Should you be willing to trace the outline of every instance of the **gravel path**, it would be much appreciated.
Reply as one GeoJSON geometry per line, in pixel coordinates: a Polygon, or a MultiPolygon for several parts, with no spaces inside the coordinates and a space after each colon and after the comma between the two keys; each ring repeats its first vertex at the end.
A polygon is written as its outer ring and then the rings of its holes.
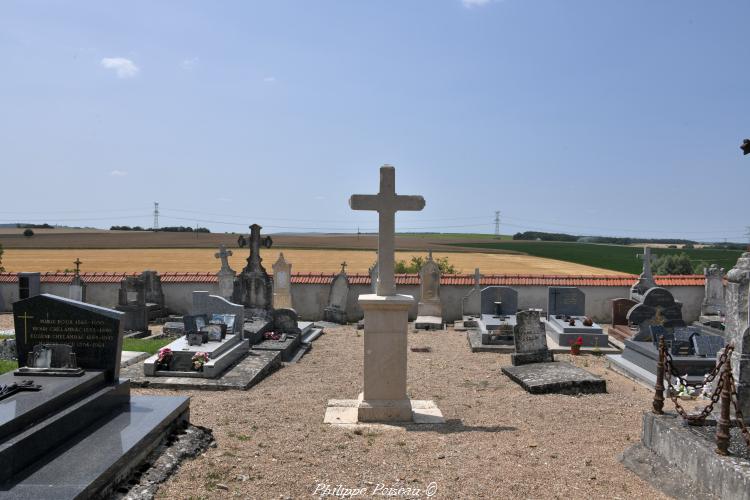
{"type": "MultiPolygon", "coordinates": [[[[191,392],[191,422],[212,428],[219,446],[187,464],[160,489],[158,498],[310,498],[319,484],[367,489],[368,496],[380,484],[395,488],[422,488],[422,495],[431,482],[437,483],[436,498],[667,498],[623,467],[615,457],[640,439],[640,414],[650,407],[650,391],[604,369],[603,359],[590,356],[576,357],[572,362],[606,378],[609,394],[574,397],[558,395],[530,396],[501,373],[500,366],[510,364],[509,355],[470,352],[464,334],[451,330],[441,333],[409,333],[409,346],[431,347],[432,353],[409,353],[409,387],[412,398],[435,400],[449,423],[442,428],[382,429],[350,430],[322,424],[327,399],[355,398],[361,389],[363,338],[353,327],[329,328],[300,363],[286,366],[247,392],[191,392]]],[[[174,394],[170,391],[138,389],[137,393],[174,394]]],[[[557,355],[558,360],[568,360],[568,355],[557,355]]]]}

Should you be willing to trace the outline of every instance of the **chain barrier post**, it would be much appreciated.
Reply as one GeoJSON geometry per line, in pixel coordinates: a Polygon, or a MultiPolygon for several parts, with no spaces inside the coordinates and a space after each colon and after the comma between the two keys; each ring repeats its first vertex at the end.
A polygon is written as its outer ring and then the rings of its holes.
{"type": "Polygon", "coordinates": [[[659,415],[663,414],[664,400],[664,385],[665,363],[665,346],[664,337],[662,336],[659,341],[659,356],[657,364],[657,372],[654,396],[653,401],[653,413],[659,415]]]}
{"type": "Polygon", "coordinates": [[[717,423],[716,436],[716,453],[724,456],[729,455],[730,428],[731,390],[731,365],[728,359],[722,365],[720,378],[723,382],[721,390],[720,405],[720,415],[717,423]]]}

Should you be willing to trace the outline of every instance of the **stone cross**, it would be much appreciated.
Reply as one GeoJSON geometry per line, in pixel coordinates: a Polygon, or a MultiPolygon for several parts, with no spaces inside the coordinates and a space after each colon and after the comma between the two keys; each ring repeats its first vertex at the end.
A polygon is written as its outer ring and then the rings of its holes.
{"type": "Polygon", "coordinates": [[[396,290],[394,277],[395,241],[395,215],[397,211],[421,211],[425,205],[425,199],[421,196],[415,196],[397,195],[395,191],[395,167],[388,165],[383,165],[380,170],[380,189],[378,195],[352,195],[349,201],[350,207],[354,210],[364,210],[377,211],[379,215],[378,248],[378,278],[376,292],[378,296],[386,296],[395,295],[396,290]]]}
{"type": "Polygon", "coordinates": [[[341,269],[340,274],[344,274],[346,273],[346,269],[347,265],[346,261],[345,261],[341,263],[341,269]]]}
{"type": "Polygon", "coordinates": [[[482,275],[480,273],[479,268],[475,268],[474,279],[474,285],[476,289],[480,288],[480,284],[482,275]]]}
{"type": "Polygon", "coordinates": [[[220,247],[219,252],[215,254],[215,258],[221,259],[221,270],[230,270],[228,261],[228,257],[233,255],[233,252],[231,250],[227,250],[225,245],[221,243],[220,247]]]}
{"type": "Polygon", "coordinates": [[[76,265],[75,274],[77,277],[80,273],[80,264],[82,264],[82,263],[78,257],[76,260],[77,261],[72,262],[76,265]]]}
{"type": "Polygon", "coordinates": [[[644,254],[637,254],[636,258],[640,258],[644,261],[643,268],[643,272],[640,276],[648,279],[652,278],[651,264],[656,258],[656,256],[652,256],[650,247],[644,247],[644,254]]]}

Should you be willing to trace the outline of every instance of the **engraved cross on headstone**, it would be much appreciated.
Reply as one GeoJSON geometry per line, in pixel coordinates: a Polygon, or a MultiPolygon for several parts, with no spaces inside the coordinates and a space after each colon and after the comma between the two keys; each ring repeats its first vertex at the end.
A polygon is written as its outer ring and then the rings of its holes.
{"type": "Polygon", "coordinates": [[[215,258],[221,259],[221,270],[229,270],[228,257],[233,255],[233,252],[231,250],[227,250],[225,245],[221,243],[220,247],[219,252],[215,254],[215,258]]]}
{"type": "Polygon", "coordinates": [[[421,196],[397,195],[395,191],[395,168],[389,165],[385,165],[380,168],[380,189],[378,195],[351,195],[349,203],[352,210],[366,210],[377,211],[379,215],[378,248],[378,268],[377,295],[382,296],[395,295],[396,290],[394,278],[395,216],[396,211],[421,211],[425,205],[425,199],[421,196]]]}

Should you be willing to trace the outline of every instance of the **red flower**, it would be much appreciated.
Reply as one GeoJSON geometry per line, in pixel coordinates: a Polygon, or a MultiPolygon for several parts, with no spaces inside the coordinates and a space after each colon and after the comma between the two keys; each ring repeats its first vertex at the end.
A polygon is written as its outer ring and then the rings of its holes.
{"type": "Polygon", "coordinates": [[[583,340],[582,336],[579,336],[576,341],[576,344],[580,346],[583,344],[583,340]]]}

